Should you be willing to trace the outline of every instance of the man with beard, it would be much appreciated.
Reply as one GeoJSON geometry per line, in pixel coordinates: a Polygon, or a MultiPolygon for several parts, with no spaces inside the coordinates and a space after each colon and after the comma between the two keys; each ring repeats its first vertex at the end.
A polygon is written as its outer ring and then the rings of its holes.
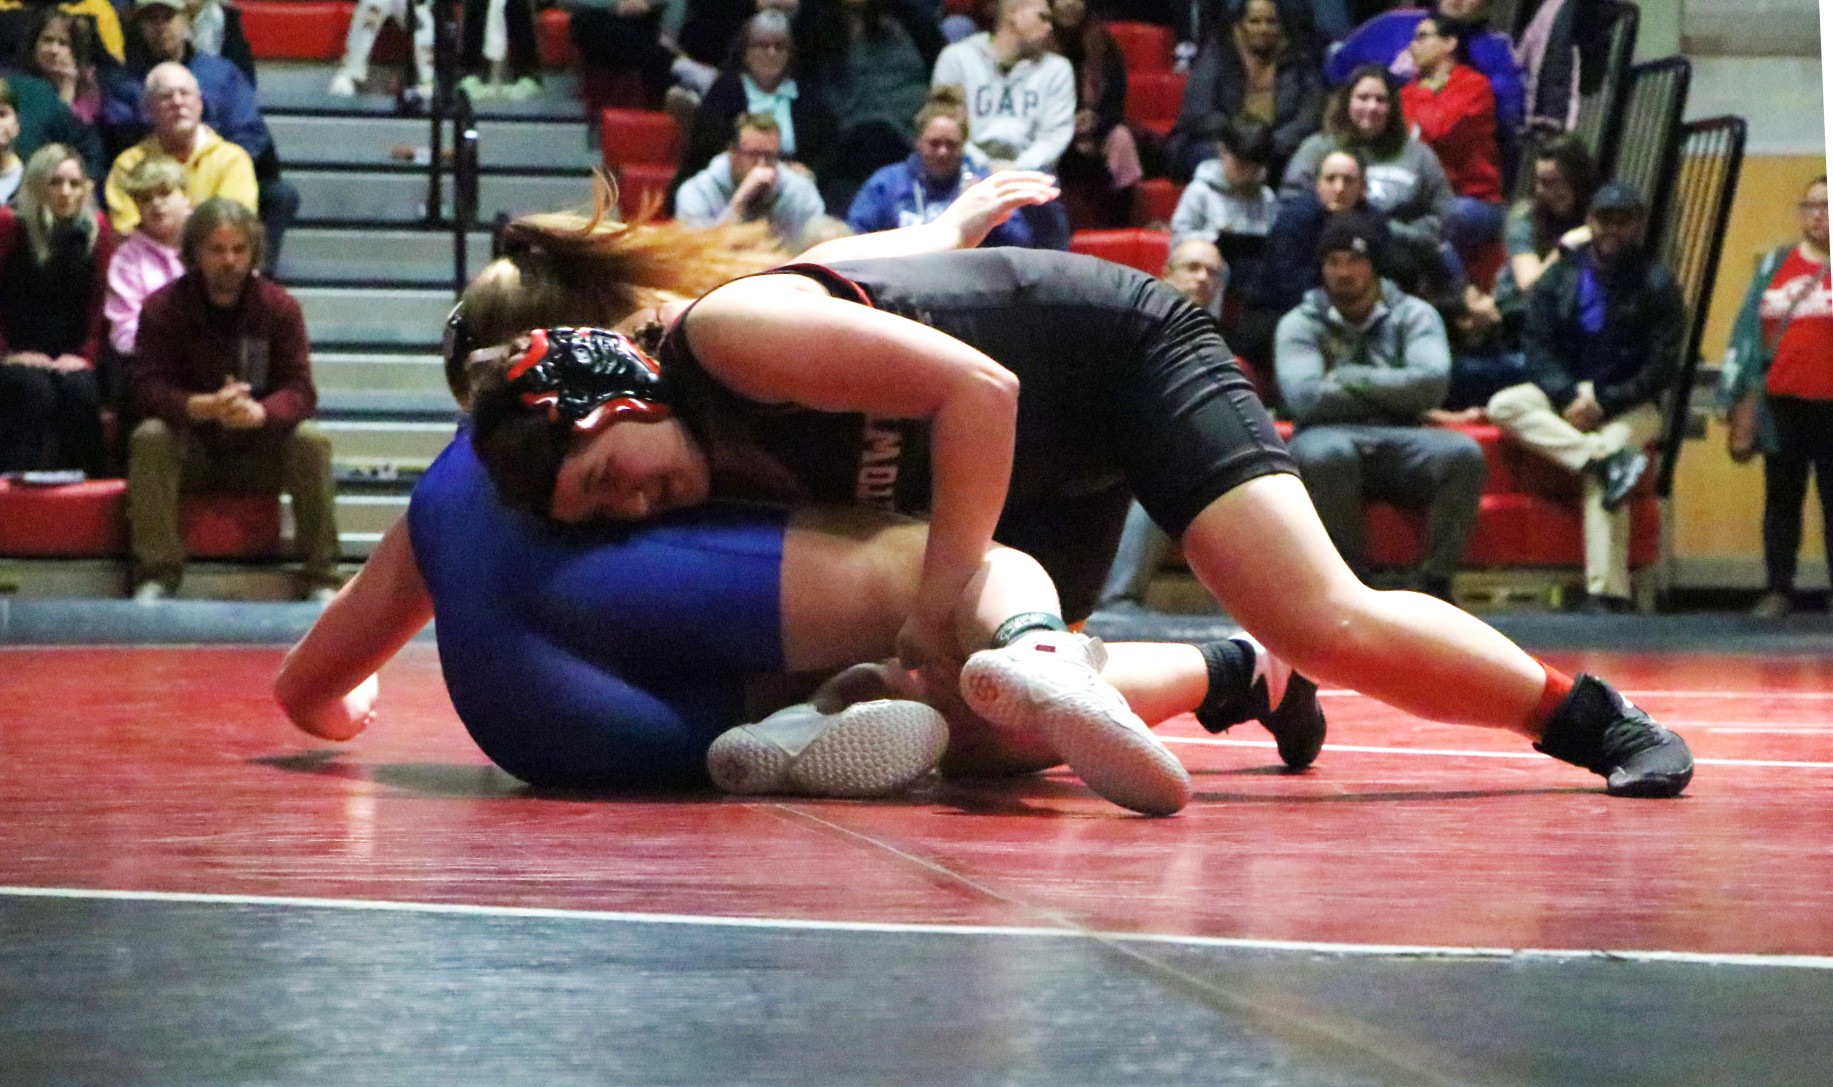
{"type": "Polygon", "coordinates": [[[1677,372],[1686,309],[1675,277],[1644,251],[1647,208],[1639,191],[1624,183],[1610,183],[1594,196],[1588,220],[1593,239],[1551,266],[1530,292],[1523,339],[1530,382],[1503,389],[1488,402],[1489,419],[1529,449],[1583,476],[1585,557],[1588,611],[1626,611],[1629,606],[1628,543],[1629,515],[1621,506],[1649,465],[1643,448],[1661,431],[1660,398],[1677,372]]]}

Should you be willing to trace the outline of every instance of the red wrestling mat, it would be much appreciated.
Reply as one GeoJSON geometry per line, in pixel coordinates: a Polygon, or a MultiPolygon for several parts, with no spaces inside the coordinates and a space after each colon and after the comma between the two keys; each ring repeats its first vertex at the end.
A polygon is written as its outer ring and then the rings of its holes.
{"type": "Polygon", "coordinates": [[[536,795],[486,764],[451,713],[431,646],[414,644],[383,673],[383,723],[348,745],[321,744],[291,730],[267,696],[279,649],[8,649],[0,657],[0,886],[355,899],[821,921],[1003,926],[1337,944],[1624,950],[1822,956],[1833,954],[1833,723],[1833,661],[1687,655],[1552,654],[1556,667],[1599,670],[1691,743],[1701,764],[1690,792],[1678,802],[1609,799],[1594,776],[1534,754],[1512,736],[1425,723],[1348,693],[1326,693],[1332,740],[1312,772],[1286,776],[1254,725],[1218,740],[1183,718],[1162,730],[1197,778],[1198,799],[1173,820],[1138,818],[1099,801],[1066,774],[971,786],[934,784],[897,803],[536,795]]]}

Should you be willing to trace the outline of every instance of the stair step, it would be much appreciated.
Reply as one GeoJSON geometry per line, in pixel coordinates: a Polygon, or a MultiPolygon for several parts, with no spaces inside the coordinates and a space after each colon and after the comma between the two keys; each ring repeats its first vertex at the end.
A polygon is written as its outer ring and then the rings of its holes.
{"type": "Polygon", "coordinates": [[[412,354],[325,352],[315,352],[312,357],[313,376],[322,398],[335,391],[395,392],[447,396],[447,407],[451,407],[444,377],[443,360],[436,354],[412,354]]]}
{"type": "MultiPolygon", "coordinates": [[[[277,275],[283,282],[390,282],[450,287],[454,278],[454,236],[451,230],[406,229],[381,227],[361,228],[300,227],[289,230],[277,275]]],[[[466,266],[467,274],[473,274],[490,260],[491,232],[480,230],[469,234],[466,266]]]]}
{"type": "MultiPolygon", "coordinates": [[[[337,65],[332,62],[265,60],[261,61],[258,100],[269,119],[284,113],[345,114],[378,118],[397,117],[394,97],[386,94],[363,94],[349,98],[330,96],[326,90],[337,65]]],[[[572,71],[549,71],[542,74],[542,89],[538,96],[521,102],[487,98],[475,103],[479,116],[526,119],[583,121],[584,109],[579,94],[579,77],[572,71]]],[[[394,73],[373,72],[372,83],[378,87],[394,79],[394,73]]]]}
{"type": "MultiPolygon", "coordinates": [[[[288,179],[301,194],[300,222],[302,226],[356,221],[395,224],[421,223],[425,218],[429,179],[423,172],[395,173],[352,173],[318,169],[289,170],[288,179]]],[[[480,179],[478,220],[486,223],[500,214],[516,214],[587,206],[591,198],[589,174],[582,172],[562,176],[486,175],[480,179]]],[[[444,179],[442,192],[449,198],[451,188],[450,179],[444,179]]]]}
{"type": "MultiPolygon", "coordinates": [[[[284,163],[329,163],[363,165],[409,165],[429,162],[431,122],[425,118],[363,116],[281,115],[267,117],[277,150],[284,163]]],[[[451,146],[448,129],[445,146],[451,146]]]]}
{"type": "MultiPolygon", "coordinates": [[[[348,165],[365,167],[426,165],[431,162],[432,128],[428,119],[350,115],[280,115],[269,119],[281,160],[304,168],[348,165]]],[[[585,125],[579,120],[558,121],[482,118],[477,121],[480,164],[487,168],[510,168],[588,170],[600,163],[600,155],[590,146],[585,125]]],[[[456,130],[449,124],[440,135],[442,149],[447,155],[456,144],[456,130]]]]}
{"type": "Polygon", "coordinates": [[[330,417],[381,416],[414,421],[431,421],[452,416],[456,410],[451,395],[442,384],[440,388],[426,391],[335,388],[320,388],[318,404],[321,415],[330,417]]]}
{"type": "Polygon", "coordinates": [[[456,420],[432,421],[401,420],[379,421],[328,418],[316,420],[318,428],[331,439],[334,463],[342,469],[406,472],[423,471],[450,442],[456,432],[456,420]]]}
{"type": "Polygon", "coordinates": [[[414,288],[301,287],[291,290],[303,310],[312,343],[347,343],[396,344],[425,347],[440,343],[444,324],[453,303],[450,289],[414,288]]]}

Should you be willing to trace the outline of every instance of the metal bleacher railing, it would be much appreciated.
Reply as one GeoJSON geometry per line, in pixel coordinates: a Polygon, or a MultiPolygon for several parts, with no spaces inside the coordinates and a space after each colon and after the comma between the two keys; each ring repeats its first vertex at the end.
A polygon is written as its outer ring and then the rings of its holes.
{"type": "Polygon", "coordinates": [[[1656,494],[1665,499],[1671,494],[1676,464],[1690,414],[1690,395],[1700,363],[1699,354],[1710,298],[1716,279],[1747,139],[1747,122],[1739,116],[1722,116],[1685,123],[1682,129],[1665,230],[1658,236],[1658,255],[1678,279],[1687,305],[1689,325],[1683,344],[1679,373],[1668,405],[1661,439],[1656,494]]]}
{"type": "Polygon", "coordinates": [[[1685,57],[1673,56],[1632,66],[1627,80],[1618,137],[1612,150],[1612,164],[1604,176],[1633,185],[1644,197],[1650,210],[1648,237],[1652,240],[1662,237],[1680,150],[1683,118],[1690,85],[1691,64],[1685,57]]]}
{"type": "MultiPolygon", "coordinates": [[[[1581,94],[1577,117],[1571,129],[1584,143],[1598,163],[1601,176],[1608,176],[1613,164],[1611,160],[1618,142],[1624,100],[1640,22],[1640,10],[1635,4],[1619,1],[1611,27],[1603,71],[1598,85],[1591,92],[1581,94]]],[[[1581,78],[1581,86],[1589,80],[1581,78]]]]}

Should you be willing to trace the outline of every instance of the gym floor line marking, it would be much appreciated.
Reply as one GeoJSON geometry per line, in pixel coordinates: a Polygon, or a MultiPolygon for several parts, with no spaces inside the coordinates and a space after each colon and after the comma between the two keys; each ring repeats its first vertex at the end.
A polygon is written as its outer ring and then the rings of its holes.
{"type": "Polygon", "coordinates": [[[261,906],[446,915],[810,931],[1094,940],[1253,951],[1275,951],[1369,957],[1523,961],[1572,961],[1585,960],[1833,970],[1833,956],[1688,952],[1626,949],[1559,949],[1363,944],[1117,932],[1067,928],[980,926],[733,917],[378,900],[9,886],[0,886],[0,897],[236,906],[261,906]]]}
{"type": "MultiPolygon", "coordinates": [[[[1532,751],[1490,751],[1453,749],[1388,747],[1326,743],[1323,750],[1336,753],[1358,753],[1424,756],[1489,758],[1525,760],[1545,760],[1548,756],[1532,751]]],[[[1833,769],[1833,761],[1806,761],[1703,758],[1695,757],[1697,765],[1815,769],[1833,769]]],[[[1275,748],[1275,742],[1161,735],[1160,739],[1169,744],[1266,748],[1275,748]]]]}

